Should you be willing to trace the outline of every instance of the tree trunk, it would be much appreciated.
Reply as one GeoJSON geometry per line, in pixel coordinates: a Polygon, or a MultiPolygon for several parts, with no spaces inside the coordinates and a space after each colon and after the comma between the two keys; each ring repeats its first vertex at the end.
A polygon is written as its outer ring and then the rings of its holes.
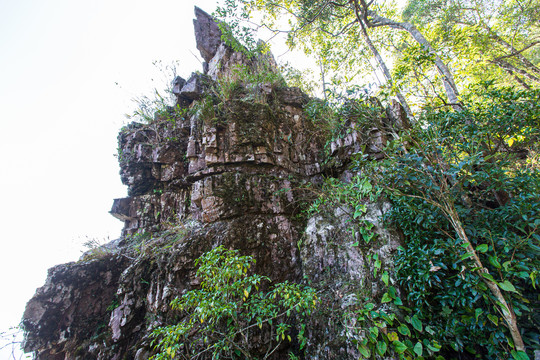
{"type": "MultiPolygon", "coordinates": [[[[358,5],[357,0],[355,0],[355,6],[354,8],[357,20],[361,28],[361,31],[365,41],[376,59],[385,77],[387,82],[392,86],[394,85],[392,77],[389,70],[380,54],[377,49],[372,42],[368,34],[364,24],[358,12],[358,5]]],[[[398,88],[396,91],[396,95],[399,101],[403,107],[409,119],[413,119],[412,113],[405,98],[398,88]]]]}
{"type": "MultiPolygon", "coordinates": [[[[510,52],[511,56],[516,57],[525,67],[531,71],[540,75],[540,69],[527,59],[522,53],[523,50],[519,51],[516,49],[509,43],[502,38],[486,24],[482,20],[481,24],[489,33],[491,38],[498,42],[500,44],[507,48],[510,52]]],[[[536,43],[533,43],[525,47],[525,49],[531,47],[536,43]]]]}
{"type": "Polygon", "coordinates": [[[529,73],[525,70],[520,69],[509,63],[499,58],[489,61],[494,64],[495,64],[500,67],[504,70],[506,71],[510,70],[510,71],[518,73],[528,78],[533,81],[537,82],[540,81],[540,79],[529,73]]]}
{"type": "Polygon", "coordinates": [[[374,12],[368,9],[369,5],[364,0],[360,0],[362,5],[358,6],[358,0],[354,0],[356,11],[361,14],[365,24],[369,27],[389,26],[389,27],[407,31],[416,41],[427,49],[429,53],[434,56],[436,68],[443,78],[443,83],[449,104],[456,110],[461,110],[461,106],[459,100],[459,93],[455,84],[454,78],[452,73],[435,51],[429,42],[417,28],[413,24],[406,22],[398,22],[380,16],[374,12]]]}
{"type": "Polygon", "coordinates": [[[528,84],[516,75],[511,67],[509,67],[505,66],[497,61],[493,60],[490,60],[489,62],[501,68],[502,69],[515,79],[521,86],[527,90],[530,90],[531,88],[528,84]]]}
{"type": "Polygon", "coordinates": [[[497,283],[483,276],[483,274],[489,275],[489,271],[485,268],[469,240],[467,235],[456,212],[452,208],[445,210],[450,218],[452,224],[458,235],[467,245],[467,251],[473,255],[472,257],[475,267],[479,269],[477,271],[484,282],[498,302],[499,307],[513,339],[516,350],[521,351],[525,351],[525,346],[518,328],[516,316],[504,297],[497,283]]]}

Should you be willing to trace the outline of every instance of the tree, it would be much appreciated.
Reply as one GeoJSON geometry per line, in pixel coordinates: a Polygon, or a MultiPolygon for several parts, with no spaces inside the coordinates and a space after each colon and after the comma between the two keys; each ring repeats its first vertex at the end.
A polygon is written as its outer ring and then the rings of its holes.
{"type": "MultiPolygon", "coordinates": [[[[452,240],[451,250],[459,256],[474,283],[492,303],[511,335],[507,349],[513,348],[518,359],[525,349],[515,310],[521,303],[514,298],[522,295],[512,280],[521,281],[524,275],[536,286],[537,262],[524,274],[512,275],[509,267],[515,259],[507,251],[509,242],[515,241],[516,248],[527,244],[520,257],[536,256],[540,220],[536,212],[524,228],[509,230],[508,226],[492,220],[501,231],[500,239],[490,240],[488,235],[477,236],[474,232],[483,226],[468,219],[468,215],[493,217],[499,212],[514,219],[523,209],[513,204],[526,192],[528,198],[534,198],[538,192],[538,168],[522,172],[523,163],[532,161],[538,150],[535,146],[519,147],[518,142],[538,141],[537,92],[517,92],[503,88],[497,94],[490,87],[470,89],[461,96],[456,83],[457,78],[465,85],[470,85],[504,72],[528,91],[532,86],[524,80],[536,81],[538,60],[535,51],[536,13],[522,16],[518,9],[536,10],[538,6],[532,1],[522,4],[518,2],[458,1],[430,0],[434,8],[422,14],[422,1],[410,2],[405,20],[399,19],[398,11],[382,2],[359,0],[338,1],[326,0],[237,0],[249,9],[265,10],[269,17],[264,24],[271,28],[277,23],[280,14],[290,14],[289,44],[299,44],[308,52],[315,52],[323,59],[335,64],[334,71],[344,66],[348,71],[360,69],[353,62],[368,49],[376,58],[395,94],[401,94],[403,84],[397,75],[415,72],[415,76],[424,76],[431,86],[437,77],[429,73],[418,74],[416,60],[436,70],[446,98],[441,97],[439,102],[427,101],[421,124],[396,139],[394,151],[386,152],[387,166],[378,164],[376,170],[362,172],[374,175],[374,180],[392,196],[395,202],[411,208],[408,218],[418,209],[427,207],[446,221],[433,231],[452,240]],[[397,66],[390,72],[382,56],[392,50],[398,50],[397,66]],[[508,256],[506,269],[497,260],[504,251],[508,256]],[[531,182],[533,186],[515,185],[518,180],[531,182]],[[485,72],[487,63],[492,63],[493,73],[485,72]],[[479,60],[470,70],[466,62],[479,60]],[[395,36],[395,29],[406,35],[395,36]],[[482,254],[495,251],[487,257],[482,254]],[[489,47],[490,41],[498,45],[489,47]],[[509,203],[516,208],[507,208],[509,203]]],[[[469,324],[485,310],[480,307],[473,317],[464,310],[469,324]]],[[[423,224],[423,214],[416,217],[418,224],[423,224]]],[[[434,85],[431,92],[438,93],[434,85]]]]}
{"type": "MultiPolygon", "coordinates": [[[[233,0],[227,2],[227,6],[218,12],[223,17],[229,16],[242,18],[253,10],[260,10],[267,13],[262,27],[269,29],[275,33],[288,33],[288,42],[291,47],[299,47],[307,54],[316,56],[326,80],[331,79],[333,83],[346,87],[356,80],[358,74],[364,74],[374,70],[369,59],[373,57],[391,91],[404,106],[408,114],[411,115],[406,99],[395,85],[388,67],[376,44],[378,41],[373,38],[374,33],[370,35],[361,17],[354,11],[354,7],[345,3],[332,5],[327,0],[308,6],[302,1],[265,1],[233,0]],[[275,28],[281,24],[284,15],[289,17],[290,28],[282,31],[275,28]]],[[[325,80],[323,87],[327,86],[325,80]]]]}
{"type": "MultiPolygon", "coordinates": [[[[357,71],[356,62],[366,63],[363,53],[364,43],[359,39],[364,39],[365,44],[375,58],[386,80],[398,98],[407,108],[407,102],[395,84],[385,62],[368,34],[367,29],[377,30],[392,29],[404,30],[432,55],[437,69],[442,76],[442,80],[447,98],[446,104],[459,108],[459,93],[452,73],[423,34],[412,24],[408,22],[392,20],[389,16],[396,13],[395,9],[385,7],[383,3],[366,2],[362,0],[339,1],[323,0],[312,1],[302,0],[291,1],[261,0],[232,0],[227,3],[227,7],[222,10],[222,14],[232,14],[239,11],[242,15],[236,15],[242,17],[254,10],[264,11],[268,16],[265,20],[264,26],[273,30],[277,19],[284,15],[290,16],[289,42],[291,46],[299,43],[307,53],[315,51],[322,57],[336,64],[335,68],[349,65],[346,69],[349,74],[357,71]],[[379,14],[388,13],[388,18],[379,14]]],[[[384,37],[391,36],[392,32],[384,32],[384,37]]]]}
{"type": "Polygon", "coordinates": [[[422,27],[431,29],[432,41],[437,37],[438,45],[445,48],[468,67],[459,72],[466,77],[486,80],[487,74],[502,84],[516,83],[529,90],[532,84],[540,85],[540,73],[538,56],[540,40],[540,4],[537,0],[527,1],[501,0],[494,1],[478,0],[459,0],[455,1],[441,0],[410,0],[403,12],[403,18],[418,24],[422,27]]]}
{"type": "MultiPolygon", "coordinates": [[[[489,318],[496,323],[500,315],[509,330],[512,340],[509,348],[524,354],[525,347],[515,310],[521,312],[523,302],[517,300],[526,294],[529,278],[535,288],[539,262],[518,259],[538,258],[540,234],[540,215],[537,211],[530,212],[531,200],[539,197],[540,181],[538,169],[527,165],[528,161],[521,153],[525,149],[536,153],[540,133],[536,122],[538,118],[537,91],[525,92],[484,88],[482,101],[469,100],[463,110],[458,112],[438,111],[426,112],[424,127],[419,127],[406,136],[410,147],[406,150],[398,143],[387,149],[387,160],[369,171],[375,182],[393,198],[397,215],[394,219],[404,231],[414,238],[434,238],[432,243],[421,242],[410,252],[415,253],[413,262],[417,263],[418,248],[431,248],[436,256],[428,261],[434,260],[447,250],[456,254],[452,263],[439,263],[432,271],[446,270],[457,264],[462,267],[460,274],[467,271],[474,275],[471,281],[477,289],[483,290],[498,311],[489,318]],[[514,195],[502,201],[497,198],[497,190],[501,188],[514,195]],[[512,273],[511,265],[521,267],[523,274],[512,273]],[[478,287],[478,279],[485,287],[478,287]],[[486,228],[485,221],[491,224],[486,228]]],[[[474,319],[489,309],[477,307],[476,316],[466,315],[461,319],[474,319]]],[[[423,293],[421,302],[429,302],[423,293]]],[[[405,277],[411,278],[410,271],[405,277]]]]}
{"type": "Polygon", "coordinates": [[[431,45],[431,44],[417,28],[412,23],[403,21],[395,21],[385,17],[381,16],[372,10],[373,6],[373,2],[368,3],[364,0],[354,0],[355,7],[362,15],[368,27],[376,27],[387,26],[396,29],[407,31],[413,38],[417,42],[428,51],[429,54],[433,56],[436,67],[442,76],[442,80],[449,103],[456,108],[460,108],[459,101],[459,93],[452,73],[448,67],[438,55],[431,45]]]}

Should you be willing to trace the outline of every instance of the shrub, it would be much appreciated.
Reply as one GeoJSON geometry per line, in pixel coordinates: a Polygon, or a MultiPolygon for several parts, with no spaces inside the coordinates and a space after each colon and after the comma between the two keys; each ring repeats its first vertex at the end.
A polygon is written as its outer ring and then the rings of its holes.
{"type": "Polygon", "coordinates": [[[307,317],[315,307],[317,300],[314,289],[302,285],[285,282],[276,284],[266,292],[261,289],[270,281],[267,277],[255,274],[248,276],[248,271],[255,260],[249,256],[240,256],[237,250],[227,250],[221,246],[200,257],[196,262],[198,266],[197,277],[201,279],[200,289],[191,290],[172,301],[171,307],[184,315],[181,321],[175,324],[158,328],[152,333],[157,354],[152,359],[195,359],[209,353],[213,359],[267,359],[285,342],[296,342],[300,350],[305,344],[303,319],[307,317]],[[293,329],[293,321],[300,325],[293,329]],[[257,345],[253,339],[261,339],[257,345]]]}

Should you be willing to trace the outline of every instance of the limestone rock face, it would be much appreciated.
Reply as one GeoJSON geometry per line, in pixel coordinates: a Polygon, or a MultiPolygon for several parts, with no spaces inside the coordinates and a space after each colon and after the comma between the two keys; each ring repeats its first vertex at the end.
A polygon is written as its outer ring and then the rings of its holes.
{"type": "Polygon", "coordinates": [[[386,203],[368,203],[366,214],[358,220],[366,220],[375,226],[371,229],[377,236],[368,244],[355,232],[356,236],[352,236],[351,228],[357,228],[362,225],[350,223],[349,209],[335,208],[309,219],[305,231],[305,235],[300,245],[300,254],[304,276],[321,294],[321,311],[313,316],[307,327],[309,331],[309,343],[306,348],[306,359],[357,359],[362,358],[355,344],[361,340],[358,333],[350,330],[356,326],[355,309],[366,299],[381,299],[385,288],[381,280],[374,273],[376,257],[381,263],[378,275],[387,270],[391,275],[393,271],[392,255],[401,243],[400,236],[396,230],[386,228],[381,221],[381,217],[390,205],[386,203]]]}
{"type": "MultiPolygon", "coordinates": [[[[208,65],[204,74],[194,73],[187,81],[177,77],[172,85],[177,104],[157,111],[154,118],[129,124],[118,134],[120,175],[128,190],[128,197],[114,200],[111,214],[125,223],[122,236],[113,243],[86,253],[79,262],[56,266],[50,270],[46,283],[28,303],[23,322],[26,333],[24,348],[39,359],[148,359],[152,354],[151,333],[156,327],[168,324],[179,317],[169,309],[171,300],[200,285],[196,275],[195,259],[220,244],[256,258],[254,271],[276,281],[300,282],[305,278],[320,291],[324,306],[332,317],[316,316],[310,321],[306,359],[358,358],[352,339],[334,315],[353,304],[353,294],[363,291],[376,297],[379,293],[377,282],[369,273],[368,254],[378,254],[387,268],[391,268],[391,254],[399,242],[397,233],[384,229],[377,219],[386,205],[371,204],[368,214],[379,236],[373,247],[351,247],[356,240],[349,237],[342,209],[334,209],[328,214],[305,219],[301,211],[309,196],[305,185],[319,182],[328,172],[341,174],[350,157],[363,151],[377,158],[385,141],[382,129],[389,124],[381,107],[367,130],[354,128],[355,119],[350,119],[348,136],[331,144],[331,154],[325,153],[327,135],[306,115],[305,107],[310,99],[298,89],[283,86],[271,54],[248,59],[244,54],[235,52],[222,42],[219,27],[209,15],[196,7],[195,31],[199,50],[208,65]],[[249,83],[235,78],[238,65],[246,72],[268,71],[276,81],[249,83]]],[[[272,359],[286,359],[288,352],[299,345],[294,343],[273,353],[272,359]]]]}

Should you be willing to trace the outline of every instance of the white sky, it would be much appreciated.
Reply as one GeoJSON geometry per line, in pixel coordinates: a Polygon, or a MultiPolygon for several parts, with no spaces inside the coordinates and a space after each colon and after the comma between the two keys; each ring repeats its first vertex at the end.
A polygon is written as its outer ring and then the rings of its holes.
{"type": "MultiPolygon", "coordinates": [[[[0,5],[0,151],[1,157],[0,188],[3,193],[0,209],[0,280],[3,288],[0,298],[0,332],[19,323],[26,303],[44,282],[47,269],[57,264],[76,260],[80,256],[86,236],[101,239],[118,237],[123,224],[108,214],[113,198],[126,196],[126,189],[120,182],[116,157],[116,137],[119,129],[126,121],[124,114],[134,110],[133,97],[150,93],[154,87],[162,90],[164,77],[152,63],[155,59],[167,64],[180,59],[179,73],[186,78],[193,71],[203,69],[193,53],[199,55],[195,45],[192,22],[194,4],[210,13],[215,9],[216,0],[92,0],[88,1],[60,0],[1,0],[0,5]]],[[[9,358],[6,352],[0,352],[0,360],[9,358]]]]}

